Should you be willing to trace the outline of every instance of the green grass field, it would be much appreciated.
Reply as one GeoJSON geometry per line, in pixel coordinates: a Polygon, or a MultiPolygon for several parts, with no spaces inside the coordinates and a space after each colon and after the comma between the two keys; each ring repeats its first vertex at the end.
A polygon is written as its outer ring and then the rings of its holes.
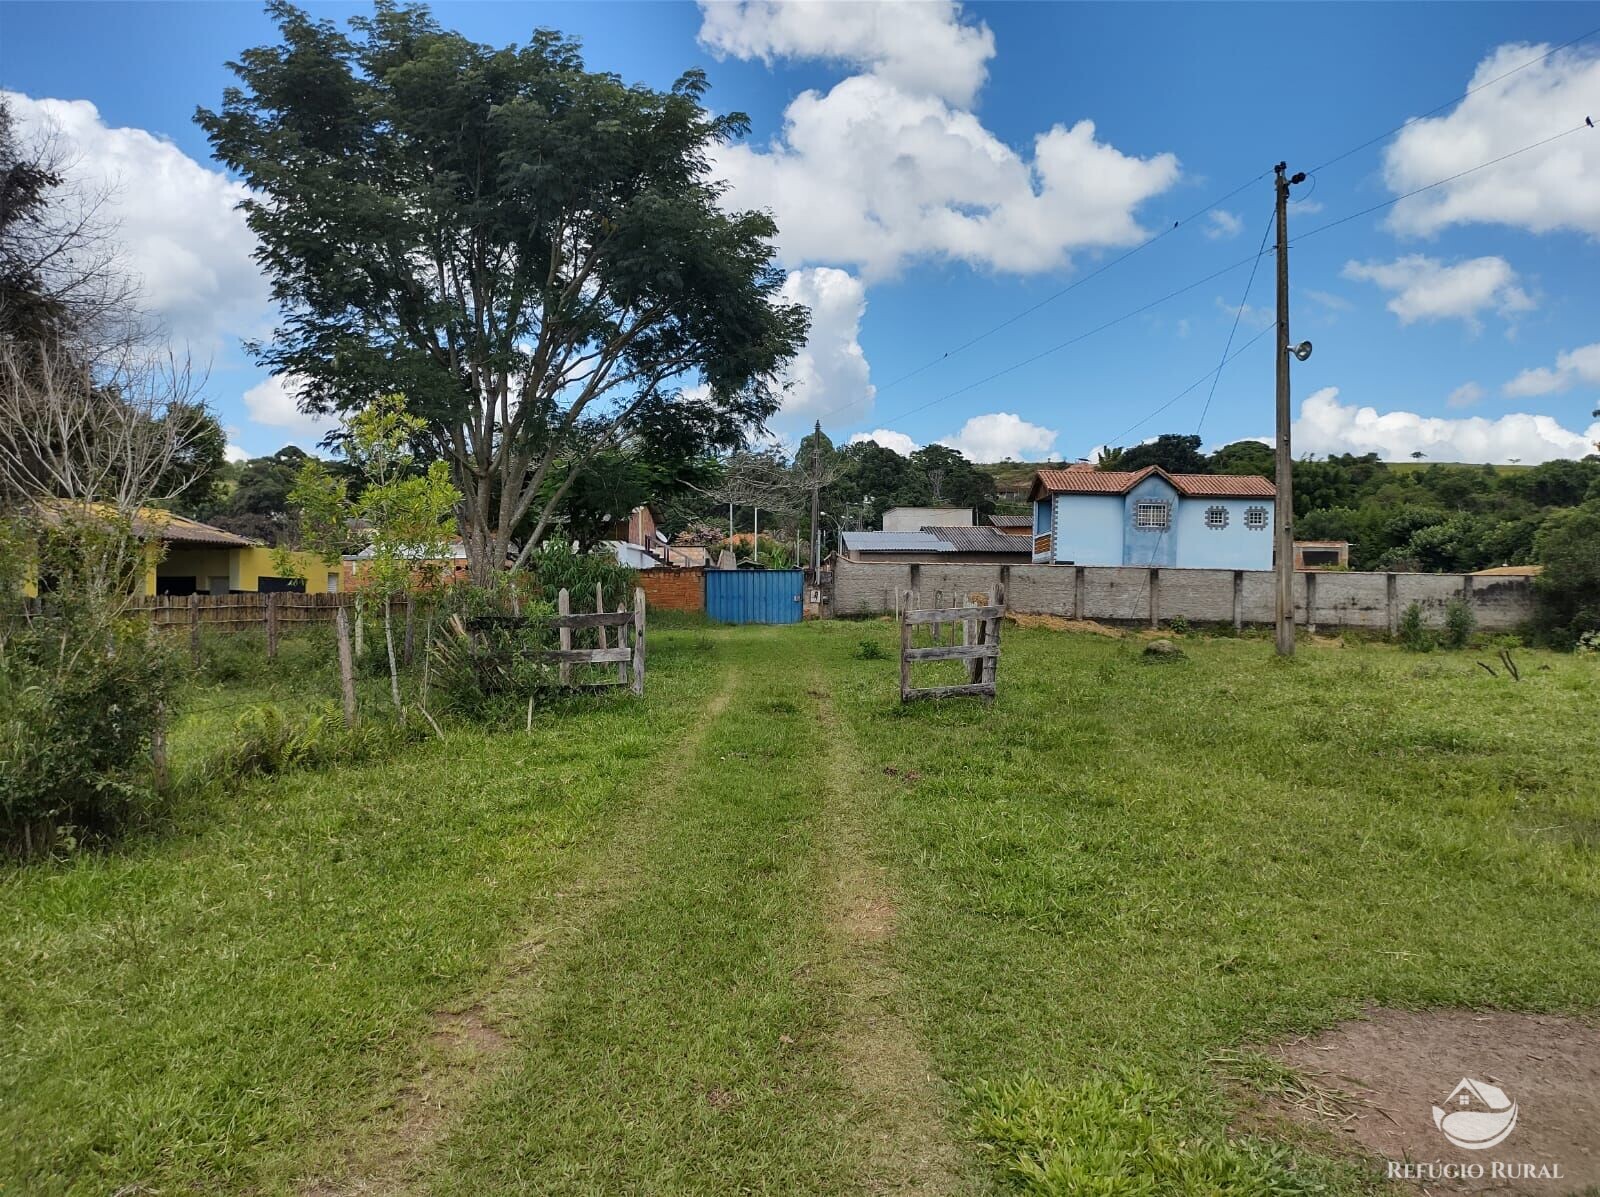
{"type": "MultiPolygon", "coordinates": [[[[1184,638],[1187,662],[1145,665],[1137,641],[1006,628],[998,702],[899,707],[889,624],[839,622],[788,628],[655,630],[645,702],[581,700],[537,714],[531,733],[456,730],[378,762],[251,781],[188,803],[174,824],[109,852],[0,872],[0,1193],[755,1193],[1352,1194],[1382,1191],[1369,1170],[1311,1131],[1279,1143],[1238,1131],[1241,1097],[1215,1062],[1245,1046],[1328,1026],[1369,1004],[1595,1012],[1600,1004],[1594,913],[1600,900],[1600,749],[1592,730],[1600,673],[1592,659],[1521,653],[1522,682],[1488,676],[1469,653],[1405,654],[1383,645],[1308,648],[1286,665],[1261,640],[1184,638]]],[[[291,685],[256,679],[214,685],[173,739],[175,756],[197,756],[227,737],[226,705],[291,685]]]]}

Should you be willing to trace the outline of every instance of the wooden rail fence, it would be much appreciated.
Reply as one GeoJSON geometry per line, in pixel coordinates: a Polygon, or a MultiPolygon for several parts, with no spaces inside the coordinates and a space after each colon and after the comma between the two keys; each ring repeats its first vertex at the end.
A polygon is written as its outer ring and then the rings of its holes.
{"type": "Polygon", "coordinates": [[[901,609],[900,628],[900,695],[902,703],[916,700],[971,696],[993,699],[996,694],[997,667],[1000,654],[1000,625],[1004,605],[967,605],[962,607],[924,610],[912,610],[913,592],[906,591],[901,609]],[[916,662],[956,660],[966,664],[967,681],[961,684],[932,687],[913,687],[911,681],[912,665],[916,662]],[[923,626],[931,626],[933,645],[921,648],[914,645],[915,629],[923,626]],[[942,627],[950,626],[952,644],[940,644],[942,627]],[[961,642],[955,643],[958,628],[961,642]]]}

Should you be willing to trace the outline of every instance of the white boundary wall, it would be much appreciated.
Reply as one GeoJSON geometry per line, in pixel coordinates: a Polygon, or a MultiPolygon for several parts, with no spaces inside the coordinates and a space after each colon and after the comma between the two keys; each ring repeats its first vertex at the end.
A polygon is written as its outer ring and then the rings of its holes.
{"type": "MultiPolygon", "coordinates": [[[[1274,575],[1264,571],[1089,566],[855,562],[839,559],[834,565],[832,612],[837,617],[895,612],[899,593],[914,591],[918,607],[959,606],[971,596],[993,597],[1001,588],[1009,611],[1114,622],[1155,623],[1180,616],[1192,622],[1246,624],[1274,621],[1274,575]]],[[[1442,625],[1446,603],[1456,596],[1468,600],[1483,631],[1513,630],[1534,614],[1532,586],[1528,578],[1453,574],[1334,572],[1308,571],[1295,576],[1296,621],[1309,627],[1358,628],[1393,632],[1410,603],[1420,603],[1426,624],[1442,625]]]]}

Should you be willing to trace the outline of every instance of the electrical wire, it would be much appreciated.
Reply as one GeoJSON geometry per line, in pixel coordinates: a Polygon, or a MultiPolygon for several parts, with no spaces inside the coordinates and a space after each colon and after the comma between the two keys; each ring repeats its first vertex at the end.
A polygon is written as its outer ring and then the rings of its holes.
{"type": "MultiPolygon", "coordinates": [[[[1090,272],[1002,321],[875,389],[875,397],[933,368],[1025,318],[1132,257],[1252,186],[1272,172],[1267,171],[1255,176],[1090,272]]],[[[1425,119],[1554,56],[1558,53],[1600,33],[1600,26],[1582,33],[1515,67],[1447,99],[1435,106],[1310,168],[1306,173],[1315,179],[1316,174],[1401,131],[1414,122],[1425,119]]],[[[1315,229],[1301,237],[1311,236],[1344,221],[1355,219],[1470,173],[1466,171],[1315,229]]],[[[822,413],[818,418],[824,420],[868,401],[865,397],[854,399],[822,413]]],[[[1472,169],[1479,170],[1549,142],[1541,142],[1472,169]]],[[[925,408],[917,408],[892,418],[897,419],[925,408]]]]}
{"type": "Polygon", "coordinates": [[[1275,325],[1269,325],[1258,332],[1231,354],[1224,357],[1217,367],[1213,368],[1130,426],[1106,441],[1106,445],[1115,445],[1205,383],[1219,375],[1226,365],[1240,356],[1274,329],[1275,325]]]}
{"type": "Polygon", "coordinates": [[[1417,116],[1407,118],[1404,122],[1308,170],[1307,174],[1313,174],[1347,158],[1403,130],[1411,124],[1425,119],[1521,71],[1545,61],[1559,52],[1600,33],[1600,26],[1579,35],[1553,48],[1544,54],[1470,88],[1460,96],[1453,97],[1417,116]]]}
{"type": "Polygon", "coordinates": [[[1248,305],[1248,301],[1258,269],[1261,257],[1265,256],[1266,244],[1276,218],[1275,205],[1263,232],[1256,259],[1253,264],[1222,353],[1222,359],[1212,377],[1210,389],[1196,425],[1196,435],[1199,435],[1212,402],[1223,368],[1226,363],[1243,314],[1248,305]]]}

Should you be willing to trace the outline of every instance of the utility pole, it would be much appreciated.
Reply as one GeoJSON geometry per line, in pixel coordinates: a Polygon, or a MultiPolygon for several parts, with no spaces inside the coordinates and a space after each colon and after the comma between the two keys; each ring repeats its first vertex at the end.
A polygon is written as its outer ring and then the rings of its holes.
{"type": "Polygon", "coordinates": [[[810,518],[811,566],[814,580],[820,575],[820,528],[819,524],[820,500],[820,445],[821,435],[820,418],[815,422],[812,455],[811,504],[810,518]]]}
{"type": "Polygon", "coordinates": [[[1275,168],[1277,241],[1276,460],[1275,540],[1276,624],[1276,651],[1281,657],[1295,654],[1292,469],[1289,358],[1292,351],[1301,361],[1310,355],[1310,343],[1292,350],[1289,337],[1288,243],[1287,208],[1290,187],[1306,178],[1302,172],[1286,178],[1286,163],[1280,161],[1275,168]]]}

